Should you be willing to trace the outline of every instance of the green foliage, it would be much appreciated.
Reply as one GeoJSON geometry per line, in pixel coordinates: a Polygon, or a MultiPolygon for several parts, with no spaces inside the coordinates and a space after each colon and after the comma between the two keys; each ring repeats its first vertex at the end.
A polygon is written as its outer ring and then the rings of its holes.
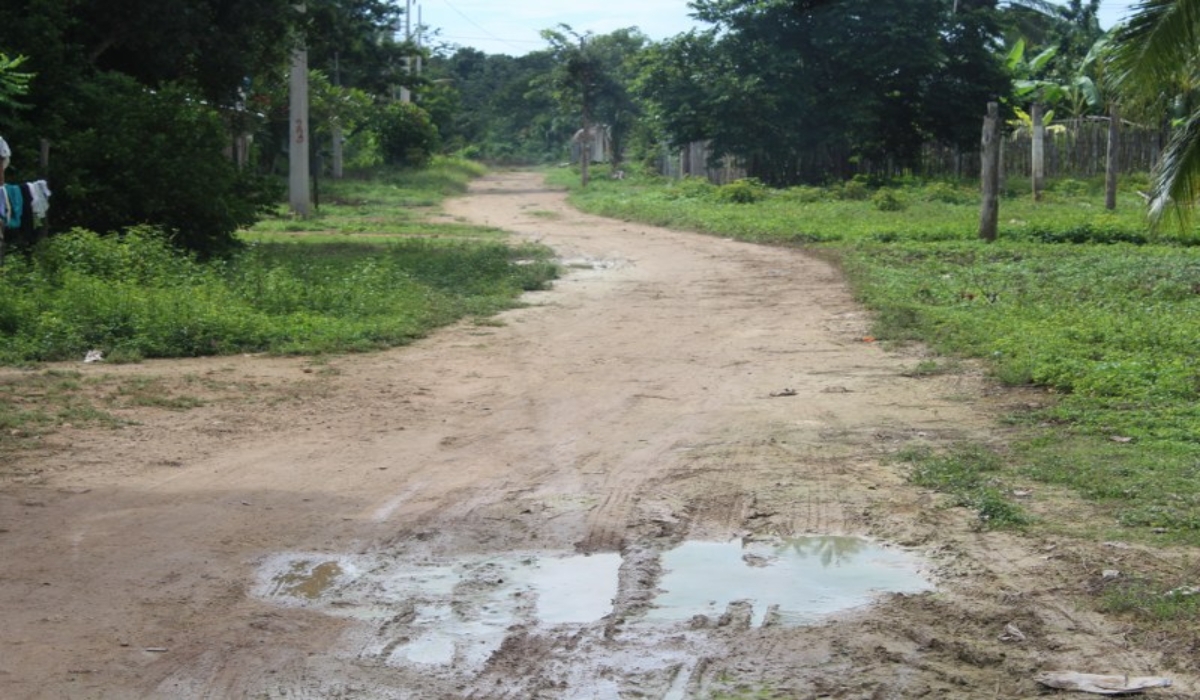
{"type": "Polygon", "coordinates": [[[965,147],[978,144],[978,114],[963,105],[984,106],[990,97],[1009,93],[1009,80],[988,48],[999,37],[993,8],[965,2],[959,13],[940,0],[845,0],[834,3],[759,2],[755,0],[700,0],[692,4],[697,18],[714,26],[711,30],[681,35],[647,51],[638,85],[650,112],[672,145],[710,139],[717,157],[735,156],[745,163],[750,174],[776,186],[821,182],[853,171],[872,172],[916,164],[922,146],[930,140],[965,147]]]}
{"type": "Polygon", "coordinates": [[[452,91],[459,107],[454,113],[434,112],[439,130],[449,149],[470,149],[472,156],[495,162],[518,163],[542,163],[562,160],[567,141],[578,127],[578,119],[565,120],[560,118],[552,95],[537,87],[537,82],[553,70],[554,60],[549,51],[537,51],[518,57],[503,55],[487,55],[475,49],[461,48],[451,56],[432,56],[426,75],[430,80],[452,91]]]}
{"type": "Polygon", "coordinates": [[[1131,616],[1136,619],[1154,622],[1177,622],[1183,620],[1195,620],[1200,611],[1200,597],[1194,588],[1193,579],[1176,577],[1170,584],[1156,578],[1138,577],[1121,577],[1106,584],[1101,592],[1100,609],[1105,612],[1131,616]]]}
{"type": "Polygon", "coordinates": [[[716,201],[739,204],[749,204],[763,200],[769,195],[769,190],[764,184],[754,178],[746,178],[737,180],[717,188],[715,193],[716,201]]]}
{"type": "Polygon", "coordinates": [[[706,178],[698,177],[687,177],[674,182],[666,192],[666,196],[671,199],[706,200],[714,199],[718,188],[706,178]]]}
{"type": "Polygon", "coordinates": [[[973,204],[978,202],[979,196],[977,192],[966,189],[947,182],[932,182],[923,187],[922,197],[925,201],[949,204],[973,204]]]}
{"type": "Polygon", "coordinates": [[[834,198],[841,200],[852,201],[864,201],[870,199],[871,193],[866,183],[859,179],[851,179],[843,182],[830,188],[834,198]]]}
{"type": "Polygon", "coordinates": [[[978,358],[1002,383],[1042,387],[1046,405],[1014,418],[1026,431],[1009,446],[1003,466],[976,453],[940,455],[916,472],[923,483],[957,494],[955,499],[988,515],[988,522],[1010,520],[1004,483],[1019,477],[1065,486],[1106,505],[1114,524],[1179,542],[1200,543],[1200,365],[1195,356],[1196,329],[1200,325],[1200,239],[1195,231],[1151,233],[1138,195],[1122,192],[1118,213],[1101,213],[1101,190],[1089,181],[1063,183],[1048,201],[1035,205],[1026,197],[1002,203],[1000,241],[990,244],[977,241],[978,195],[949,183],[909,184],[893,188],[909,205],[902,220],[865,202],[837,198],[847,187],[871,192],[866,183],[779,191],[751,205],[728,206],[707,196],[679,197],[684,190],[711,191],[711,185],[646,181],[601,182],[589,192],[572,194],[573,201],[589,211],[743,239],[776,243],[822,242],[821,248],[841,262],[862,301],[875,312],[872,335],[886,342],[922,341],[947,356],[978,358]]]}
{"type": "Polygon", "coordinates": [[[910,480],[917,484],[952,495],[955,505],[970,508],[977,513],[982,527],[993,529],[1024,526],[1030,522],[1028,516],[1005,495],[1009,491],[1000,479],[1001,469],[1004,462],[1001,456],[988,448],[978,445],[970,444],[958,446],[945,454],[936,454],[928,450],[912,449],[902,452],[898,458],[913,465],[910,480]]]}
{"type": "Polygon", "coordinates": [[[113,74],[101,76],[79,89],[75,128],[55,144],[55,168],[54,221],[105,233],[151,221],[172,233],[174,243],[192,251],[216,254],[229,248],[237,229],[252,223],[266,206],[273,204],[279,191],[271,182],[238,168],[220,151],[228,138],[219,113],[191,99],[184,90],[168,87],[151,93],[128,78],[113,74]]]}
{"type": "Polygon", "coordinates": [[[362,350],[404,343],[464,316],[485,316],[514,305],[523,291],[543,288],[557,273],[547,249],[533,245],[505,246],[498,233],[455,224],[394,226],[379,214],[404,209],[403,203],[422,197],[435,204],[445,192],[457,190],[478,167],[459,162],[443,162],[430,171],[403,171],[373,182],[347,182],[330,193],[345,202],[325,214],[324,225],[338,236],[259,235],[254,242],[226,258],[202,261],[175,248],[162,233],[147,227],[134,227],[117,236],[100,236],[82,229],[48,239],[29,256],[12,256],[0,274],[0,362],[11,364],[35,361],[81,359],[88,350],[99,349],[112,361],[257,351],[312,353],[362,350]]]}
{"type": "Polygon", "coordinates": [[[27,107],[19,100],[29,93],[29,87],[34,75],[17,69],[28,60],[26,56],[19,56],[12,58],[0,50],[0,106],[9,109],[18,109],[27,107]]]}
{"type": "Polygon", "coordinates": [[[907,205],[903,199],[894,191],[890,189],[880,189],[875,192],[871,198],[872,205],[879,211],[888,212],[898,212],[907,209],[907,205]]]}
{"type": "Polygon", "coordinates": [[[440,148],[440,137],[428,113],[420,107],[411,103],[393,102],[381,109],[376,126],[385,162],[389,165],[411,167],[421,167],[430,163],[434,155],[440,148]]]}

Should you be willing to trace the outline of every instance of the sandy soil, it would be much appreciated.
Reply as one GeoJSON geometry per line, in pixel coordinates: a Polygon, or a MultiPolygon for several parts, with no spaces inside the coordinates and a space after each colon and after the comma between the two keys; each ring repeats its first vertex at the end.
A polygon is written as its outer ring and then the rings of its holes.
{"type": "MultiPolygon", "coordinates": [[[[207,402],[188,411],[130,407],[121,414],[136,423],[119,429],[64,429],[44,448],[0,469],[0,698],[1023,698],[1042,693],[1033,678],[1052,669],[1154,676],[1168,670],[1161,649],[1138,648],[1127,629],[1078,606],[1084,590],[1130,557],[1155,556],[1124,544],[1092,545],[977,531],[969,515],[910,485],[888,456],[906,445],[1004,439],[995,417],[1016,399],[969,373],[915,378],[916,350],[890,351],[865,340],[867,320],[833,267],[809,255],[580,215],[530,173],[487,176],[447,208],[448,215],[502,227],[557,249],[568,269],[564,278],[494,324],[461,324],[406,348],[327,361],[242,357],[76,368],[88,375],[160,377],[207,402]],[[919,557],[932,591],[882,595],[873,603],[795,626],[763,614],[774,593],[748,589],[710,614],[668,621],[654,616],[666,572],[663,555],[684,542],[746,543],[745,562],[770,569],[750,547],[801,535],[860,536],[919,557]]],[[[813,540],[813,570],[849,563],[858,546],[849,539],[813,540]]],[[[1196,678],[1171,672],[1175,685],[1154,697],[1197,697],[1196,678]]],[[[715,583],[720,566],[696,573],[696,589],[715,583]]]]}

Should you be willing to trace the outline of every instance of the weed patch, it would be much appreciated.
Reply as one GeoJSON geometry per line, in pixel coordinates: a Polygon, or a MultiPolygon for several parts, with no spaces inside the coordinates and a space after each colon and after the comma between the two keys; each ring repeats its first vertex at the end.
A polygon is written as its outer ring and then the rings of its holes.
{"type": "Polygon", "coordinates": [[[506,246],[498,231],[454,224],[392,223],[394,212],[407,212],[406,203],[424,197],[437,204],[444,195],[462,189],[476,167],[448,161],[425,170],[383,174],[370,181],[349,181],[330,189],[337,203],[315,219],[298,223],[313,229],[303,234],[282,232],[276,220],[247,235],[248,245],[228,258],[202,261],[178,252],[161,233],[139,227],[108,238],[81,230],[49,239],[28,257],[13,257],[0,274],[0,364],[80,359],[90,350],[100,350],[112,361],[126,362],[149,358],[198,356],[262,351],[286,354],[332,353],[375,349],[406,343],[458,318],[490,315],[517,304],[521,292],[543,288],[558,274],[547,248],[532,245],[506,246]]]}
{"type": "Polygon", "coordinates": [[[999,529],[1019,527],[1029,524],[1029,517],[1007,495],[1010,490],[1002,482],[1002,459],[997,453],[979,445],[961,445],[943,454],[923,449],[908,449],[898,454],[897,459],[911,466],[910,480],[914,483],[950,495],[955,505],[968,508],[977,514],[980,527],[986,529],[999,529]]]}

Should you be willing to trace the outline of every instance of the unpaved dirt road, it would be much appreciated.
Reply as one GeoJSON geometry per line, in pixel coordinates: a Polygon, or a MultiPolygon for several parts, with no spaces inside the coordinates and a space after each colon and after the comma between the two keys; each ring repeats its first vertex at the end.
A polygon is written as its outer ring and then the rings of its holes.
{"type": "MultiPolygon", "coordinates": [[[[975,531],[970,516],[904,481],[900,467],[884,458],[904,446],[1001,437],[993,420],[1008,399],[969,374],[908,377],[919,357],[863,341],[868,322],[833,268],[809,255],[590,217],[572,211],[532,173],[500,173],[481,180],[447,214],[504,228],[557,249],[568,269],[565,277],[496,324],[461,324],[404,349],[329,361],[244,357],[74,368],[86,374],[157,377],[207,401],[193,410],[127,409],[134,424],[117,430],[64,428],[46,448],[5,466],[0,494],[0,698],[1020,698],[1040,695],[1036,674],[1058,669],[1149,675],[1166,671],[1160,651],[1135,647],[1125,629],[1077,606],[1083,588],[1137,549],[1095,545],[1083,552],[1057,541],[975,531]],[[912,554],[928,583],[798,625],[777,613],[793,584],[722,583],[728,571],[776,571],[783,558],[817,573],[845,571],[866,545],[852,536],[870,537],[887,554],[912,554]],[[691,587],[710,609],[664,615],[663,590],[691,587]],[[668,562],[667,556],[687,543],[700,547],[698,569],[668,562]]],[[[1196,697],[1195,679],[1173,672],[1174,687],[1154,697],[1196,697]]],[[[867,572],[868,586],[894,572],[895,562],[867,572]]]]}

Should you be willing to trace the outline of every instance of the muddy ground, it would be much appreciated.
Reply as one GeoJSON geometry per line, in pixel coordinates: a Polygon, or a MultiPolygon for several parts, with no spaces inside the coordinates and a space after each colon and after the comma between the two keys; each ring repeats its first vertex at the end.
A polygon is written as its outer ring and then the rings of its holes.
{"type": "MultiPolygon", "coordinates": [[[[557,249],[566,276],[495,323],[463,323],[403,349],[320,361],[300,358],[232,357],[113,366],[78,364],[84,375],[155,377],[204,404],[186,411],[147,407],[121,410],[132,423],[119,429],[66,427],[0,470],[0,698],[1025,698],[1047,693],[1032,679],[1052,669],[1171,676],[1175,685],[1153,697],[1195,698],[1200,686],[1157,646],[1137,642],[1126,625],[1089,613],[1084,594],[1101,576],[1146,553],[1131,545],[980,531],[971,515],[912,485],[889,455],[906,446],[1005,439],[998,417],[1028,398],[996,390],[974,372],[914,377],[920,351],[869,343],[868,322],[834,267],[807,254],[580,215],[531,173],[500,173],[483,179],[447,207],[447,215],[500,227],[557,249]],[[719,577],[742,566],[768,572],[782,560],[820,571],[844,571],[870,542],[888,554],[913,556],[925,584],[798,621],[780,613],[777,590],[720,591],[719,577]],[[684,584],[668,584],[667,554],[684,544],[734,547],[734,557],[692,570],[684,584]],[[693,584],[710,609],[664,615],[663,590],[693,584]]],[[[1032,488],[1031,508],[1085,508],[1032,488]]]]}

